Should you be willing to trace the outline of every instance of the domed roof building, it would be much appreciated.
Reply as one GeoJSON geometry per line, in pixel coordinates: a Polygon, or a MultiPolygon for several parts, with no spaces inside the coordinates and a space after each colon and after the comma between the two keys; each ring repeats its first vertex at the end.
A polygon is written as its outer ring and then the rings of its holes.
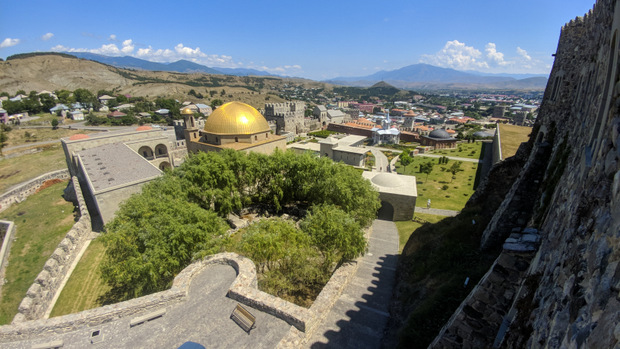
{"type": "Polygon", "coordinates": [[[188,108],[182,109],[182,114],[185,118],[186,128],[185,132],[186,144],[189,152],[206,151],[219,151],[223,149],[232,149],[270,154],[277,148],[286,150],[286,142],[284,137],[272,134],[272,130],[267,121],[255,108],[247,104],[235,101],[220,105],[207,119],[202,130],[197,127],[193,115],[193,111],[188,108]]]}
{"type": "Polygon", "coordinates": [[[364,171],[361,175],[370,181],[372,185],[379,193],[379,197],[382,205],[378,212],[378,218],[383,219],[396,221],[411,220],[414,214],[417,195],[416,177],[412,176],[386,172],[364,171]]]}
{"type": "Polygon", "coordinates": [[[438,149],[455,148],[456,146],[457,139],[453,138],[446,130],[442,129],[437,129],[432,131],[426,136],[420,136],[422,146],[431,146],[435,148],[433,149],[438,149]]]}

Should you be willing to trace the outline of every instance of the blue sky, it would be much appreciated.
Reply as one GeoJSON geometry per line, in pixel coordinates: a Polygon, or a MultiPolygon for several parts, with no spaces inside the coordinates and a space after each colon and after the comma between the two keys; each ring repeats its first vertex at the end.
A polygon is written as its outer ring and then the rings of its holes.
{"type": "Polygon", "coordinates": [[[113,56],[130,56],[160,62],[169,62],[185,59],[213,67],[238,67],[259,69],[282,75],[298,76],[319,80],[342,76],[363,76],[382,70],[392,70],[415,63],[426,63],[449,68],[495,73],[549,73],[562,24],[592,9],[595,0],[424,0],[344,1],[336,0],[260,1],[256,0],[200,1],[73,1],[5,1],[0,2],[0,58],[19,53],[42,51],[85,51],[113,56]]]}

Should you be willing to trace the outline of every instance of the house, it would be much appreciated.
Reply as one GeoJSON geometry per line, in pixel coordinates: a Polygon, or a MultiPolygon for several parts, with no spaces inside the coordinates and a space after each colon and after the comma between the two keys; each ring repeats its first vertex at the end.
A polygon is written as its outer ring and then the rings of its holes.
{"type": "Polygon", "coordinates": [[[329,124],[330,123],[335,123],[339,124],[343,123],[346,115],[340,110],[327,110],[327,115],[329,124]]]}
{"type": "Polygon", "coordinates": [[[59,111],[64,112],[68,111],[70,108],[63,104],[57,104],[56,106],[51,108],[50,110],[50,114],[55,114],[59,111]]]}
{"type": "Polygon", "coordinates": [[[115,109],[119,111],[128,110],[134,108],[134,104],[130,103],[125,103],[127,104],[123,104],[116,107],[115,109]]]}
{"type": "Polygon", "coordinates": [[[84,113],[81,111],[72,111],[68,114],[70,114],[71,119],[76,120],[84,120],[84,113]]]}
{"type": "Polygon", "coordinates": [[[116,98],[108,95],[103,95],[99,97],[98,98],[99,102],[103,105],[107,105],[109,101],[114,99],[116,98]]]}
{"type": "Polygon", "coordinates": [[[6,124],[7,122],[8,124],[8,114],[6,110],[0,108],[0,123],[6,124]]]}
{"type": "Polygon", "coordinates": [[[158,115],[164,116],[168,116],[170,113],[171,112],[167,109],[158,109],[160,110],[156,110],[154,113],[158,115]]]}
{"type": "Polygon", "coordinates": [[[115,111],[108,114],[107,115],[108,118],[121,118],[127,115],[128,114],[123,113],[119,111],[115,111]]]}
{"type": "Polygon", "coordinates": [[[23,94],[19,94],[14,97],[9,99],[9,100],[14,102],[17,101],[21,101],[23,99],[27,99],[28,97],[28,96],[23,94]]]}

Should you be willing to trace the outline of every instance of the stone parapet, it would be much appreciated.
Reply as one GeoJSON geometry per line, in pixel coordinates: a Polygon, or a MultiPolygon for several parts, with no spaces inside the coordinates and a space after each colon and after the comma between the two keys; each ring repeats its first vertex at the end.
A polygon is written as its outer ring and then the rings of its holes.
{"type": "Polygon", "coordinates": [[[31,320],[35,320],[43,318],[46,313],[54,304],[52,304],[56,294],[61,291],[60,287],[63,281],[68,275],[70,267],[77,257],[80,251],[88,239],[91,231],[91,220],[77,177],[71,177],[71,182],[78,204],[77,204],[80,214],[80,218],[69,231],[45,263],[43,269],[38,275],[26,294],[26,296],[19,305],[18,312],[14,318],[12,323],[18,323],[31,320]]]}
{"type": "Polygon", "coordinates": [[[65,180],[70,178],[68,169],[64,169],[47,173],[14,187],[0,196],[0,212],[4,211],[13,204],[21,202],[34,193],[47,181],[57,179],[65,180]]]}

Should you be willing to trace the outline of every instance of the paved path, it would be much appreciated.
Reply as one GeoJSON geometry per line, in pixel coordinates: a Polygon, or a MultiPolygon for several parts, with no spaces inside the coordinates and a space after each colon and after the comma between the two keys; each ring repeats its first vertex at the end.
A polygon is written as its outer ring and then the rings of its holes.
{"type": "Polygon", "coordinates": [[[457,215],[460,211],[447,210],[431,208],[430,209],[421,207],[416,207],[415,210],[416,213],[422,213],[436,215],[453,217],[457,215]]]}
{"type": "Polygon", "coordinates": [[[375,171],[380,172],[389,172],[388,168],[389,164],[388,159],[380,150],[373,147],[369,148],[375,157],[375,171]]]}
{"type": "Polygon", "coordinates": [[[379,348],[389,316],[389,304],[391,299],[397,265],[399,242],[398,233],[395,225],[392,221],[375,220],[373,224],[373,231],[370,237],[368,253],[358,260],[359,266],[355,276],[349,284],[343,291],[324,321],[319,326],[309,340],[307,347],[312,348],[379,348]]]}
{"type": "Polygon", "coordinates": [[[248,334],[229,318],[237,302],[225,296],[236,275],[235,269],[227,265],[210,265],[194,278],[191,284],[188,300],[166,307],[167,311],[164,316],[133,327],[129,326],[131,320],[145,314],[139,313],[129,317],[124,317],[98,326],[74,328],[64,334],[41,333],[40,338],[8,343],[0,343],[1,348],[30,348],[34,345],[50,342],[54,340],[62,340],[65,348],[177,348],[186,341],[198,342],[207,348],[274,348],[289,330],[291,326],[282,320],[257,310],[247,307],[256,318],[257,327],[248,334]],[[99,329],[104,341],[94,345],[90,344],[90,334],[99,329]]]}

